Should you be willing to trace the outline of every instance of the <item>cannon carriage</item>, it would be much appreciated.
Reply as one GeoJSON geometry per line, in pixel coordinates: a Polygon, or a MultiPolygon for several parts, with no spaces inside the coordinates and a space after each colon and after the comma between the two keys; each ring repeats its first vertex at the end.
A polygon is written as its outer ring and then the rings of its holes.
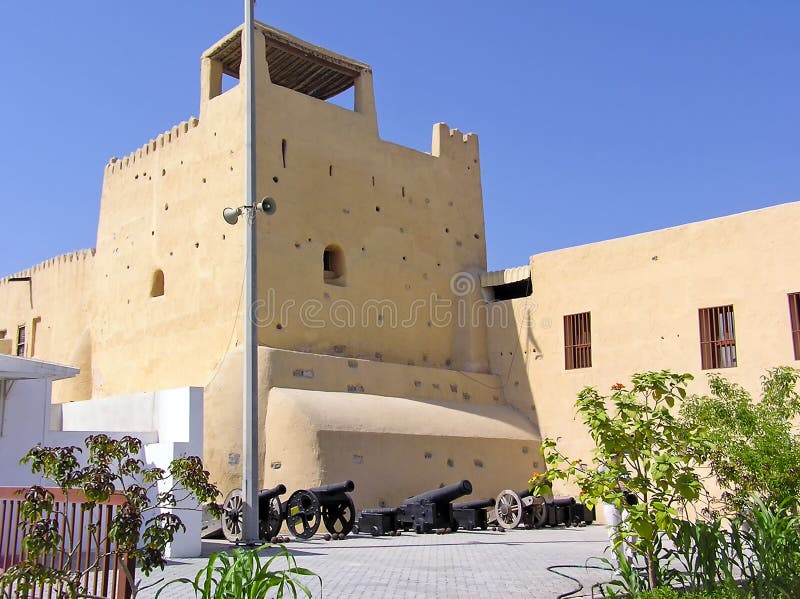
{"type": "Polygon", "coordinates": [[[498,525],[507,530],[522,526],[529,528],[541,528],[545,526],[555,527],[562,525],[567,526],[591,524],[595,519],[595,512],[594,508],[590,510],[580,503],[573,497],[546,498],[541,496],[533,496],[529,490],[516,491],[508,489],[501,492],[497,497],[495,510],[489,514],[490,521],[496,520],[498,525]]]}
{"type": "Polygon", "coordinates": [[[406,531],[413,530],[419,533],[429,533],[439,530],[456,531],[460,525],[453,514],[453,501],[472,492],[472,485],[468,479],[460,482],[426,492],[409,498],[396,508],[377,508],[362,510],[357,525],[358,532],[369,532],[375,536],[395,533],[401,529],[406,531]]]}
{"type": "MultiPolygon", "coordinates": [[[[349,493],[353,491],[355,486],[352,480],[308,489],[300,489],[293,492],[285,502],[281,502],[280,495],[286,494],[286,487],[282,484],[259,492],[259,535],[261,539],[268,540],[276,536],[284,523],[296,538],[307,539],[312,537],[323,523],[330,534],[347,535],[352,530],[355,519],[355,508],[349,493]]],[[[244,502],[241,489],[236,488],[229,492],[223,503],[221,521],[223,534],[229,542],[237,543],[242,540],[242,529],[244,502]]]]}
{"type": "Polygon", "coordinates": [[[477,529],[486,530],[488,527],[488,509],[492,508],[496,505],[496,501],[493,497],[489,499],[479,500],[453,505],[453,516],[457,523],[459,528],[466,530],[473,530],[477,529]]]}

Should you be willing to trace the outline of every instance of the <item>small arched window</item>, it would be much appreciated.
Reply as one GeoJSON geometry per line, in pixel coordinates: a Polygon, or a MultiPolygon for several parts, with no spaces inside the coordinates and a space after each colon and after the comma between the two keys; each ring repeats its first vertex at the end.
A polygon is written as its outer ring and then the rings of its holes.
{"type": "Polygon", "coordinates": [[[151,297],[156,297],[163,296],[165,287],[164,278],[164,274],[161,269],[157,269],[153,274],[150,293],[151,297]]]}
{"type": "Polygon", "coordinates": [[[344,254],[341,248],[336,245],[328,245],[323,252],[323,278],[325,283],[343,286],[345,285],[345,265],[344,254]]]}

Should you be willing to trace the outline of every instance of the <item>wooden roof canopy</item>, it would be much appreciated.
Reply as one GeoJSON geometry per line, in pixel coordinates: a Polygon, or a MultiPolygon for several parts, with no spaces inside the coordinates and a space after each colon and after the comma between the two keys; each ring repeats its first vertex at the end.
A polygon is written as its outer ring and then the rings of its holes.
{"type": "MultiPolygon", "coordinates": [[[[370,66],[314,45],[260,22],[255,21],[255,33],[264,35],[266,46],[266,58],[272,83],[297,91],[322,100],[326,100],[346,90],[354,85],[355,80],[362,72],[370,70],[370,66]]],[[[242,52],[242,27],[239,27],[204,54],[204,56],[221,61],[225,74],[238,78],[242,52]]]]}

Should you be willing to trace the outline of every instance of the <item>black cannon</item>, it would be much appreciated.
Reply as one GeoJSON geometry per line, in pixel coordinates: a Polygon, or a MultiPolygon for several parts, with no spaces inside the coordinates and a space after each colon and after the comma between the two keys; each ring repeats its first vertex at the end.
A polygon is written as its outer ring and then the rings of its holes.
{"type": "Polygon", "coordinates": [[[397,525],[406,530],[414,529],[418,533],[430,533],[437,529],[449,529],[453,531],[457,530],[458,524],[453,515],[452,501],[472,493],[472,486],[469,480],[462,481],[409,498],[398,507],[397,525]]]}
{"type": "Polygon", "coordinates": [[[355,518],[355,510],[353,502],[348,493],[353,491],[355,486],[353,481],[349,480],[343,482],[326,485],[306,490],[299,490],[294,492],[286,503],[285,510],[285,517],[286,523],[291,532],[298,538],[307,539],[312,537],[318,530],[322,522],[330,533],[346,535],[352,530],[355,518]]]}
{"type": "Polygon", "coordinates": [[[360,511],[359,519],[354,528],[355,533],[363,532],[371,534],[373,536],[380,536],[389,534],[393,534],[398,530],[397,517],[400,508],[374,508],[360,511]]]}
{"type": "Polygon", "coordinates": [[[545,501],[546,517],[545,525],[555,527],[562,525],[569,527],[574,525],[579,526],[592,523],[595,518],[595,513],[594,508],[590,510],[580,503],[576,502],[575,497],[559,497],[545,501]]]}
{"type": "Polygon", "coordinates": [[[317,496],[321,509],[321,517],[326,529],[332,534],[348,535],[353,528],[355,520],[355,506],[349,494],[355,487],[353,480],[349,480],[339,483],[332,484],[310,489],[311,492],[317,496]]]}
{"type": "Polygon", "coordinates": [[[508,489],[501,492],[496,499],[496,508],[489,516],[490,521],[496,520],[497,524],[504,529],[512,529],[522,524],[530,528],[540,528],[545,525],[547,516],[544,499],[540,496],[533,496],[530,491],[526,489],[518,491],[508,489]]]}
{"type": "Polygon", "coordinates": [[[493,498],[488,499],[479,500],[453,505],[453,516],[459,527],[465,530],[473,530],[479,528],[485,531],[488,527],[488,518],[487,509],[495,506],[497,501],[493,498]]]}
{"type": "MultiPolygon", "coordinates": [[[[261,539],[270,539],[277,535],[280,529],[284,516],[283,506],[278,496],[286,493],[286,488],[282,483],[273,488],[259,491],[259,535],[261,539]]],[[[242,540],[242,532],[244,504],[244,500],[241,489],[237,488],[229,492],[223,503],[221,520],[222,530],[225,537],[229,542],[238,542],[242,540]]]]}

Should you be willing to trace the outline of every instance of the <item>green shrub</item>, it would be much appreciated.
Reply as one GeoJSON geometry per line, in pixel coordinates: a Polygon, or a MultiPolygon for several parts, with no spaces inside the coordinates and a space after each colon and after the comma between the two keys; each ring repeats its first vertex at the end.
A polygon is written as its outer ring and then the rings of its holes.
{"type": "Polygon", "coordinates": [[[757,495],[764,504],[773,507],[787,504],[796,510],[800,493],[800,437],[793,431],[792,422],[800,413],[800,396],[796,389],[800,376],[800,371],[786,366],[770,370],[762,379],[761,401],[755,401],[744,388],[715,374],[709,376],[710,396],[687,398],[681,408],[681,421],[689,428],[696,430],[707,442],[704,447],[694,449],[699,459],[708,465],[722,490],[723,507],[730,518],[746,512],[752,507],[752,497],[757,495]]]}
{"type": "Polygon", "coordinates": [[[650,591],[646,591],[636,595],[636,599],[752,599],[753,595],[741,589],[734,587],[728,587],[719,589],[712,591],[704,591],[684,592],[668,587],[663,587],[650,591]]]}
{"type": "Polygon", "coordinates": [[[290,594],[295,599],[301,591],[307,598],[312,596],[310,589],[301,581],[299,577],[316,577],[322,585],[321,578],[309,570],[297,566],[295,559],[283,545],[279,546],[279,551],[262,563],[259,553],[271,546],[267,544],[253,549],[234,549],[231,556],[221,551],[211,555],[206,565],[196,576],[194,580],[183,578],[172,581],[163,586],[156,594],[157,599],[164,590],[173,584],[189,584],[198,599],[263,599],[273,592],[278,599],[290,594]],[[283,559],[286,563],[275,569],[271,569],[275,562],[283,559]]]}

